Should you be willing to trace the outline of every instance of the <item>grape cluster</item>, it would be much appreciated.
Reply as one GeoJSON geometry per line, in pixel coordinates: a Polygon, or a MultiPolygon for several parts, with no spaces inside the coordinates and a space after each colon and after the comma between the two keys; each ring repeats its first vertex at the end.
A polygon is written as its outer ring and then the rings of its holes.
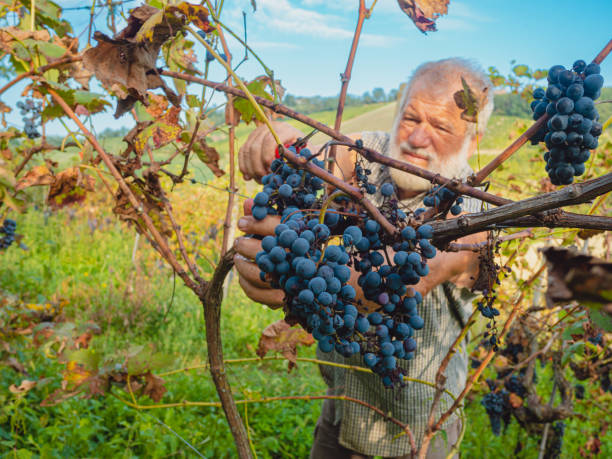
{"type": "Polygon", "coordinates": [[[563,443],[563,439],[565,431],[565,423],[561,421],[553,423],[552,430],[552,437],[549,444],[547,448],[548,458],[555,459],[561,456],[562,449],[563,443]]]}
{"type": "Polygon", "coordinates": [[[571,71],[560,65],[554,65],[548,72],[548,89],[538,88],[533,92],[534,100],[531,104],[535,121],[547,112],[550,117],[545,127],[539,130],[531,139],[533,144],[544,142],[548,151],[544,155],[548,176],[554,185],[571,184],[576,176],[582,175],[585,171],[585,162],[590,156],[590,151],[598,146],[598,138],[602,131],[602,125],[598,122],[599,115],[593,102],[600,96],[604,81],[597,63],[586,64],[582,59],[573,64],[571,71]]]}
{"type": "MultiPolygon", "coordinates": [[[[275,228],[274,235],[262,238],[262,250],[255,259],[262,280],[285,292],[287,319],[301,324],[318,342],[318,348],[325,353],[334,350],[345,357],[361,355],[366,366],[381,377],[385,388],[403,385],[404,369],[398,365],[398,359],[411,360],[417,344],[412,333],[425,325],[417,306],[422,303],[422,294],[407,286],[416,284],[430,271],[426,261],[435,256],[436,250],[431,243],[433,228],[426,224],[414,228],[406,224],[407,215],[398,208],[393,185],[385,182],[378,191],[375,185],[367,183],[368,170],[358,168],[360,184],[373,194],[379,191],[385,199],[379,210],[394,225],[401,229],[402,242],[394,242],[376,221],[354,207],[345,195],[335,190],[328,196],[320,192],[325,185],[321,179],[305,171],[295,169],[281,157],[273,161],[270,173],[262,178],[263,190],[255,196],[252,214],[258,221],[269,215],[281,215],[281,223],[275,228]],[[363,297],[377,306],[367,314],[358,311],[363,302],[350,282],[351,268],[359,274],[357,282],[363,297]],[[390,246],[396,251],[391,257],[385,249],[390,246]]],[[[312,157],[309,149],[288,148],[322,168],[324,162],[312,157]]]]}
{"type": "Polygon", "coordinates": [[[508,392],[502,389],[501,391],[495,392],[490,392],[485,395],[481,401],[481,403],[485,409],[490,421],[492,431],[496,436],[500,436],[501,430],[502,420],[509,419],[509,402],[508,398],[509,396],[508,392]]]}
{"type": "Polygon", "coordinates": [[[460,214],[462,210],[461,205],[463,202],[463,197],[458,197],[456,193],[441,185],[436,185],[428,192],[423,201],[424,205],[431,208],[437,209],[441,207],[449,208],[452,215],[456,216],[460,214]]]}
{"type": "Polygon", "coordinates": [[[42,104],[40,102],[36,102],[31,99],[26,99],[25,102],[18,101],[16,105],[20,110],[20,114],[24,117],[22,119],[24,122],[24,131],[29,139],[34,139],[41,136],[37,129],[40,124],[40,117],[42,104]]]}
{"type": "Polygon", "coordinates": [[[14,242],[15,238],[16,222],[11,219],[5,219],[2,226],[0,226],[0,235],[3,234],[3,235],[0,239],[0,250],[6,249],[14,242]]]}

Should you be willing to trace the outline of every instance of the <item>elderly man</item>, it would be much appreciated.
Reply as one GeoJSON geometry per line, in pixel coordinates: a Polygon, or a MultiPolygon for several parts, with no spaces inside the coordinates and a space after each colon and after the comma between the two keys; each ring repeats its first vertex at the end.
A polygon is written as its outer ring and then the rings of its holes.
{"type": "MultiPolygon", "coordinates": [[[[363,139],[364,145],[396,159],[402,160],[448,177],[464,178],[472,173],[467,161],[475,150],[477,139],[483,132],[493,108],[491,82],[478,67],[463,59],[453,58],[423,64],[417,69],[405,88],[391,133],[365,132],[351,137],[363,139]],[[479,101],[478,125],[465,121],[453,95],[462,89],[462,76],[479,101]]],[[[425,327],[414,335],[419,347],[414,360],[402,363],[411,379],[432,383],[439,365],[470,314],[472,297],[469,290],[479,273],[478,256],[471,252],[448,253],[442,252],[429,262],[430,272],[415,288],[425,297],[420,313],[425,321],[425,327]]],[[[374,456],[401,457],[411,452],[406,435],[395,438],[400,430],[369,409],[359,404],[326,400],[316,427],[311,458],[362,458],[374,456]]],[[[410,382],[400,392],[385,390],[377,375],[330,366],[321,366],[321,372],[333,395],[344,394],[364,401],[409,424],[418,442],[423,438],[434,390],[421,382],[410,382]]],[[[237,254],[235,260],[242,288],[252,300],[277,308],[283,304],[283,291],[273,289],[259,278],[259,271],[252,261],[260,246],[260,241],[252,238],[239,238],[236,243],[237,254]]],[[[369,182],[378,185],[388,182],[395,183],[401,207],[411,211],[421,206],[425,192],[431,188],[431,183],[418,177],[374,163],[365,163],[372,172],[369,182]]],[[[276,146],[266,128],[260,127],[251,134],[240,151],[240,168],[245,177],[258,180],[268,171],[276,146]]],[[[447,367],[447,387],[455,396],[464,388],[467,372],[467,357],[464,342],[447,367]]],[[[448,449],[457,441],[461,425],[458,420],[452,418],[445,424],[446,440],[439,435],[432,444],[428,458],[446,457],[448,449]]],[[[246,214],[239,222],[239,228],[246,233],[263,235],[272,233],[279,217],[269,217],[259,222],[246,214]]],[[[355,152],[340,148],[337,153],[338,173],[346,179],[351,178],[355,165],[355,152]]],[[[364,366],[360,355],[345,358],[335,352],[319,353],[319,357],[328,361],[364,366]]],[[[282,142],[293,141],[304,134],[284,123],[276,123],[275,128],[282,142]]],[[[462,208],[468,212],[479,211],[480,202],[466,198],[462,208]]],[[[484,239],[483,233],[462,238],[460,242],[473,243],[484,239]]],[[[450,398],[442,398],[439,412],[449,407],[450,398]]],[[[372,197],[376,204],[382,203],[382,195],[372,197]]]]}

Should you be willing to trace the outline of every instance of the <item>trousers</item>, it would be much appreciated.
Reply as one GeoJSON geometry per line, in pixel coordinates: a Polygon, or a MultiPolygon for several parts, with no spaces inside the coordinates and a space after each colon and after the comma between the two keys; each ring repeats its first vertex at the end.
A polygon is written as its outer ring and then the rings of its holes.
{"type": "MultiPolygon", "coordinates": [[[[349,449],[339,444],[340,424],[334,425],[335,411],[335,400],[331,399],[326,399],[323,404],[322,411],[315,427],[313,443],[310,454],[310,459],[372,459],[374,456],[368,456],[349,449]]],[[[461,424],[458,420],[446,430],[447,438],[446,442],[442,435],[436,435],[432,440],[426,456],[427,459],[445,459],[453,445],[457,442],[461,429],[461,424]]],[[[410,455],[393,458],[394,459],[409,459],[410,455]]],[[[452,459],[458,459],[459,455],[455,454],[452,459]]]]}

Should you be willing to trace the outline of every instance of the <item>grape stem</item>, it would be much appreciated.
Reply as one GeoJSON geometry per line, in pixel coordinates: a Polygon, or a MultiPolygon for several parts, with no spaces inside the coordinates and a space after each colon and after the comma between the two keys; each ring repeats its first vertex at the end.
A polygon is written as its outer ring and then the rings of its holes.
{"type": "MultiPolygon", "coordinates": [[[[341,87],[334,124],[334,128],[337,132],[340,130],[345,103],[349,82],[351,77],[352,69],[361,33],[364,20],[370,17],[371,11],[375,3],[374,3],[370,9],[365,8],[365,0],[359,0],[358,18],[345,71],[341,75],[341,87]]],[[[336,147],[332,146],[329,153],[329,157],[332,161],[328,162],[328,171],[333,174],[334,172],[334,162],[336,155],[336,147]]]]}

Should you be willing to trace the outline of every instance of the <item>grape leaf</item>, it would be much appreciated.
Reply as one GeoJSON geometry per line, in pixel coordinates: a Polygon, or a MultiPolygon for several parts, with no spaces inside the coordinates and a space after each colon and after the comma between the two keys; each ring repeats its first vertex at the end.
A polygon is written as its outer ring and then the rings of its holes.
{"type": "Polygon", "coordinates": [[[182,30],[186,19],[182,14],[176,15],[176,6],[163,11],[147,5],[133,9],[126,26],[116,37],[111,38],[99,32],[94,33],[94,37],[98,42],[97,46],[86,51],[83,56],[83,63],[86,69],[94,74],[106,88],[114,92],[119,98],[115,115],[116,119],[131,109],[136,101],[141,101],[145,106],[148,102],[146,95],[146,90],[161,87],[174,106],[180,106],[180,97],[168,88],[158,73],[156,63],[162,44],[182,30]]]}
{"type": "Polygon", "coordinates": [[[448,10],[448,5],[450,0],[398,0],[398,4],[401,10],[410,17],[417,28],[424,33],[437,30],[435,22],[438,17],[447,14],[448,10]]]}
{"type": "Polygon", "coordinates": [[[314,344],[314,338],[301,327],[293,327],[284,320],[280,320],[268,326],[264,329],[260,338],[256,353],[261,359],[270,351],[280,352],[289,362],[289,370],[296,366],[297,346],[302,345],[309,346],[314,344]]]}
{"type": "Polygon", "coordinates": [[[55,178],[54,178],[53,174],[46,165],[40,165],[34,167],[27,172],[18,182],[15,188],[18,191],[29,187],[36,186],[40,186],[49,185],[53,183],[55,178]]]}
{"type": "Polygon", "coordinates": [[[140,154],[143,152],[149,139],[152,139],[155,147],[157,149],[177,139],[182,129],[178,122],[178,116],[180,112],[180,107],[171,107],[163,116],[159,117],[159,120],[151,124],[142,130],[135,138],[133,144],[136,151],[140,154]]]}
{"type": "Polygon", "coordinates": [[[77,203],[83,202],[88,192],[94,191],[95,180],[90,176],[86,175],[77,167],[72,167],[61,172],[56,175],[53,182],[50,187],[47,202],[50,206],[56,209],[77,203]]]}
{"type": "MultiPolygon", "coordinates": [[[[233,106],[240,115],[240,116],[248,125],[252,120],[256,119],[263,122],[264,121],[257,112],[249,100],[241,98],[235,98],[233,102],[233,106]]],[[[265,98],[272,101],[272,96],[266,91],[266,87],[270,84],[268,82],[262,79],[255,79],[246,85],[249,90],[253,95],[265,98]]]]}
{"type": "MultiPolygon", "coordinates": [[[[456,104],[459,108],[463,110],[461,114],[461,118],[469,122],[476,123],[477,121],[477,115],[480,108],[480,104],[474,93],[465,80],[463,76],[461,76],[461,80],[463,89],[454,93],[453,97],[456,104]]],[[[486,87],[483,93],[483,98],[486,91],[486,87]]]]}
{"type": "Polygon", "coordinates": [[[192,148],[198,157],[213,173],[218,178],[226,173],[220,168],[219,163],[220,155],[214,147],[208,145],[204,137],[200,137],[193,145],[192,148]]]}

